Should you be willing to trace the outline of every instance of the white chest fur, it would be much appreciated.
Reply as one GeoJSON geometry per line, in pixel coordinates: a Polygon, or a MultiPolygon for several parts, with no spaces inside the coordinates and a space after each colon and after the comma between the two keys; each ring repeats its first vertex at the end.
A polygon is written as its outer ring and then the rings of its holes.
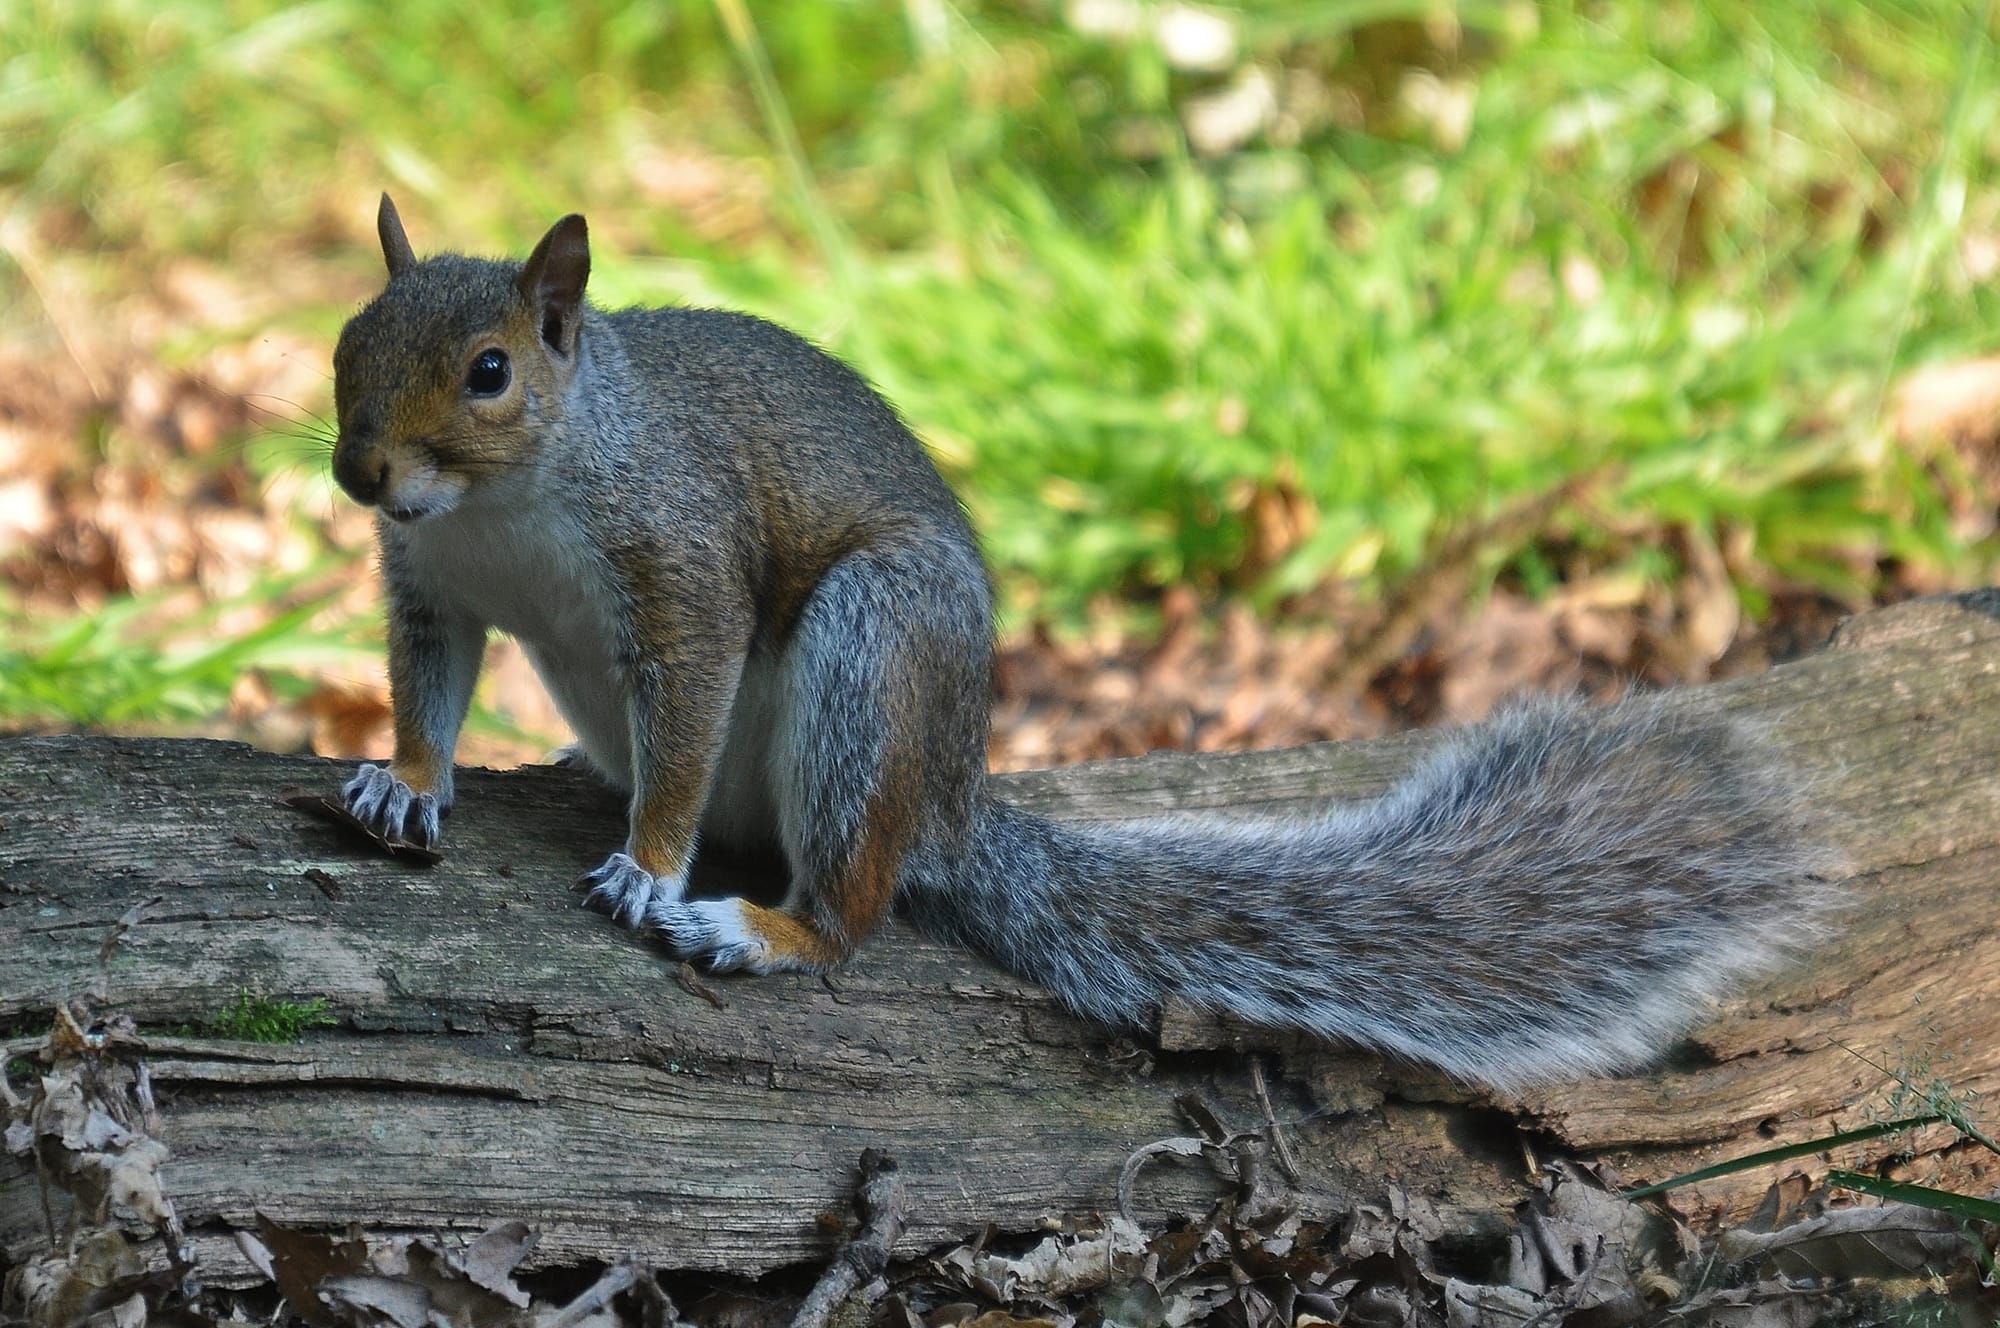
{"type": "Polygon", "coordinates": [[[618,667],[613,593],[606,570],[593,554],[595,543],[566,512],[544,508],[529,515],[464,507],[402,531],[411,573],[432,601],[517,637],[592,761],[604,775],[622,784],[630,781],[630,743],[625,694],[618,667]]]}

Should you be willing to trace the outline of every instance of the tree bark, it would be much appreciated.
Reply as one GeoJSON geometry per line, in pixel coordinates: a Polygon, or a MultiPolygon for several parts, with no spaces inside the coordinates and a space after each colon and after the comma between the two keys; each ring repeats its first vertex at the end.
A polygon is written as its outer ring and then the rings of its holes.
{"type": "MultiPolygon", "coordinates": [[[[331,794],[346,767],[219,742],[57,737],[0,742],[0,1023],[7,1055],[24,1055],[54,1002],[82,994],[141,1023],[172,1157],[167,1187],[209,1268],[234,1266],[230,1234],[262,1211],[279,1221],[401,1234],[525,1218],[543,1233],[531,1264],[564,1266],[633,1252],[656,1267],[754,1273],[831,1254],[864,1147],[895,1155],[910,1199],[905,1250],[1115,1209],[1122,1164],[1148,1142],[1196,1133],[1177,1098],[1199,1097],[1233,1130],[1278,1123],[1298,1161],[1300,1202],[1324,1216],[1398,1188],[1434,1202],[1449,1227],[1499,1231],[1541,1160],[1563,1154],[1606,1161],[1631,1184],[1866,1123],[1891,1109],[1897,1074],[1971,1093],[2000,1090],[2000,934],[1992,905],[2000,851],[2000,593],[1912,602],[1850,621],[1820,654],[1762,675],[1677,696],[1756,716],[1824,788],[1855,870],[1842,931],[1807,962],[1736,1000],[1654,1072],[1497,1097],[1402,1064],[1167,1011],[1155,1042],[1133,1043],[1068,1018],[1043,992],[893,925],[832,978],[694,978],[630,933],[581,908],[566,886],[622,839],[621,809],[583,774],[554,768],[465,772],[441,865],[397,862],[279,800],[287,786],[331,794]],[[279,1046],[194,1034],[245,990],[301,1002],[323,997],[338,1025],[279,1046]],[[102,957],[121,914],[159,897],[102,957]]],[[[1006,778],[1007,797],[1078,819],[1210,806],[1269,812],[1380,792],[1437,737],[1415,733],[1387,741],[1239,755],[1165,755],[1006,778]]],[[[1911,1148],[1893,1137],[1679,1191],[1678,1206],[1705,1222],[1745,1217],[1780,1179],[1797,1192],[1832,1165],[1869,1168],[1911,1148]]],[[[1939,1126],[1890,1172],[1973,1189],[2000,1183],[1994,1159],[1939,1126]]],[[[1140,1221],[1206,1210],[1222,1183],[1199,1163],[1149,1163],[1135,1188],[1140,1221]]],[[[41,1203],[25,1165],[0,1153],[0,1252],[16,1261],[46,1241],[41,1203]]]]}

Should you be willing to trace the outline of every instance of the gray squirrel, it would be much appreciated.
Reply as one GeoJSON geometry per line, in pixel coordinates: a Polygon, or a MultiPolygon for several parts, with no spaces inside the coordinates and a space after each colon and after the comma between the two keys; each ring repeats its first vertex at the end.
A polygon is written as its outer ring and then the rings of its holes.
{"type": "Polygon", "coordinates": [[[1282,821],[1210,816],[1073,826],[1036,816],[996,796],[986,778],[993,595],[974,535],[956,498],[900,417],[849,367],[790,332],[747,315],[691,309],[596,310],[585,302],[590,250],[582,216],[557,221],[524,264],[442,254],[419,261],[386,194],[377,215],[388,286],[343,328],[336,352],[337,482],[375,511],[387,593],[395,752],[389,766],[364,765],[343,791],[352,813],[381,832],[433,845],[453,796],[452,757],[491,627],[518,638],[598,773],[630,797],[628,841],[585,878],[591,904],[715,970],[821,971],[846,959],[894,906],[927,934],[976,949],[1095,1021],[1137,1027],[1168,1000],[1364,1045],[1500,1088],[1630,1067],[1655,1057],[1717,998],[1812,938],[1835,864],[1801,790],[1753,729],[1714,713],[1636,701],[1601,710],[1543,700],[1461,732],[1384,797],[1282,821]],[[782,853],[791,881],[782,906],[686,896],[696,842],[782,853]]]}

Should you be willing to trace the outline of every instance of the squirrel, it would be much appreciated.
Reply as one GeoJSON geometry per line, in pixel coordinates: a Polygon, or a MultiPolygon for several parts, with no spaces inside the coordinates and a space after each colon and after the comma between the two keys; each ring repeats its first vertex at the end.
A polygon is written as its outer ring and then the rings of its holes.
{"type": "Polygon", "coordinates": [[[1803,787],[1755,727],[1708,708],[1629,700],[1607,708],[1531,701],[1460,733],[1379,799],[1277,820],[1213,815],[1067,825],[1009,804],[987,781],[994,594],[968,518],[916,436],[856,371],[792,332],[746,314],[675,307],[601,311],[585,301],[591,256],[584,217],[564,216],[522,263],[415,253],[387,194],[377,216],[387,287],[344,325],[335,351],[336,482],[375,513],[386,594],[395,754],[386,767],[366,763],[342,790],[350,812],[379,833],[432,846],[453,798],[453,754],[491,627],[517,637],[598,774],[629,797],[628,839],[580,883],[590,904],[714,970],[822,971],[846,959],[894,907],[926,934],[969,947],[1050,990],[1081,1017],[1140,1028],[1169,1000],[1400,1056],[1497,1089],[1641,1066],[1702,1017],[1714,1000],[1818,936],[1839,865],[1803,787]],[[783,856],[790,889],[780,906],[688,896],[688,871],[698,843],[783,856]]]}

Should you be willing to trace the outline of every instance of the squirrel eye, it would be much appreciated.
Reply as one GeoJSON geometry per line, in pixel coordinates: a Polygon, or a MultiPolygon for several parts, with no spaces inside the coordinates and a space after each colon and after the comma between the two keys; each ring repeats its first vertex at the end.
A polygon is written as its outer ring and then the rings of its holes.
{"type": "Polygon", "coordinates": [[[510,382],[511,372],[507,355],[499,349],[487,349],[474,358],[466,375],[466,390],[474,396],[495,396],[504,391],[510,382]]]}

